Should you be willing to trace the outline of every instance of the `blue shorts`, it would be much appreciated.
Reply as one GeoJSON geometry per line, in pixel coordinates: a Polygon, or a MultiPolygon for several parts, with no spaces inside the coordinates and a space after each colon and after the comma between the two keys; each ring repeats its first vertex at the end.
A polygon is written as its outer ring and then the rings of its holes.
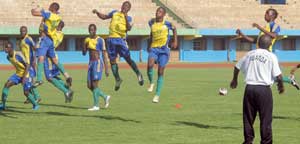
{"type": "Polygon", "coordinates": [[[46,56],[51,58],[55,58],[56,57],[55,52],[54,45],[52,39],[47,36],[46,36],[42,38],[40,42],[40,47],[38,48],[36,48],[36,55],[37,57],[42,56],[46,56]]]}
{"type": "Polygon", "coordinates": [[[29,73],[30,77],[32,77],[32,78],[36,77],[36,71],[34,67],[32,66],[30,66],[29,73]]]}
{"type": "Polygon", "coordinates": [[[97,80],[101,80],[102,76],[103,65],[102,61],[98,60],[96,61],[90,61],[89,64],[88,68],[87,81],[89,82],[97,80]]]}
{"type": "MultiPolygon", "coordinates": [[[[13,75],[7,80],[11,81],[16,85],[20,84],[21,83],[22,85],[22,77],[19,77],[19,76],[15,74],[13,75]]],[[[31,90],[29,89],[33,86],[32,82],[32,78],[30,76],[28,79],[27,77],[25,84],[23,86],[23,90],[26,91],[31,90]]]]}
{"type": "Polygon", "coordinates": [[[166,46],[164,46],[160,48],[151,48],[149,52],[148,59],[148,60],[151,59],[155,59],[155,60],[158,64],[161,67],[165,67],[169,60],[170,53],[170,49],[166,46]]]}
{"type": "Polygon", "coordinates": [[[50,59],[46,58],[44,62],[44,71],[46,79],[48,80],[52,79],[52,78],[57,76],[60,75],[60,72],[56,65],[52,63],[50,59]]]}
{"type": "Polygon", "coordinates": [[[127,44],[126,39],[120,38],[108,38],[107,41],[107,50],[109,57],[110,60],[112,60],[116,59],[118,54],[121,55],[119,56],[125,58],[130,56],[130,54],[129,49],[127,44]]]}

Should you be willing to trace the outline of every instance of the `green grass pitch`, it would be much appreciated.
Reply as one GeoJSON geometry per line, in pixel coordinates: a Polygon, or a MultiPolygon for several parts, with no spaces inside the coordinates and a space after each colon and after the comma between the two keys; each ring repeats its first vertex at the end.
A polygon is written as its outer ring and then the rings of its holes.
{"type": "MultiPolygon", "coordinates": [[[[101,143],[106,144],[222,144],[233,144],[242,143],[243,139],[242,114],[242,98],[244,89],[243,78],[240,74],[238,88],[234,90],[229,89],[227,96],[222,97],[217,94],[220,87],[228,87],[230,81],[232,76],[232,68],[217,69],[167,69],[161,97],[159,105],[152,103],[152,98],[155,93],[147,93],[148,80],[144,86],[139,86],[137,82],[136,77],[132,71],[127,69],[121,69],[120,72],[123,82],[121,89],[117,92],[113,92],[114,82],[112,73],[108,79],[104,77],[100,84],[100,88],[106,93],[112,95],[111,104],[109,109],[102,109],[96,112],[90,112],[86,110],[92,105],[92,93],[86,88],[86,70],[77,70],[69,71],[74,79],[73,88],[75,92],[74,99],[71,104],[64,104],[64,95],[47,82],[38,89],[42,97],[41,108],[37,111],[31,111],[31,105],[23,105],[25,98],[22,93],[21,86],[16,86],[10,89],[8,101],[8,110],[0,113],[0,144],[97,144],[101,143]],[[176,108],[176,104],[180,104],[182,108],[176,108]]],[[[300,122],[300,92],[285,83],[286,92],[282,95],[278,94],[274,85],[273,88],[274,106],[273,131],[273,139],[274,143],[283,144],[299,144],[300,122]]],[[[2,87],[7,79],[15,71],[0,71],[0,83],[2,87]]],[[[255,124],[255,130],[256,134],[255,143],[259,143],[260,138],[259,131],[259,121],[257,117],[255,124]]],[[[144,78],[147,79],[145,70],[143,70],[144,78]]],[[[102,98],[100,103],[103,104],[102,98]]]]}

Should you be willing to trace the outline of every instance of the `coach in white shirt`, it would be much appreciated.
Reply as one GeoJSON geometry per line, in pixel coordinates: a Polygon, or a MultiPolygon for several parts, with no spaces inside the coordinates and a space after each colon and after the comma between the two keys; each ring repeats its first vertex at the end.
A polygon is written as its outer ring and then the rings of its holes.
{"type": "Polygon", "coordinates": [[[273,103],[272,92],[270,87],[276,78],[278,90],[280,94],[284,92],[281,73],[278,62],[277,57],[272,53],[267,50],[271,44],[272,39],[269,35],[264,35],[260,37],[258,44],[259,48],[258,48],[247,53],[236,65],[234,69],[234,73],[233,78],[230,84],[231,88],[236,88],[238,84],[238,75],[240,70],[244,73],[246,85],[243,102],[243,113],[244,135],[244,144],[253,144],[254,134],[253,124],[255,120],[257,112],[259,113],[260,123],[261,140],[261,144],[272,144],[272,121],[273,103]]]}

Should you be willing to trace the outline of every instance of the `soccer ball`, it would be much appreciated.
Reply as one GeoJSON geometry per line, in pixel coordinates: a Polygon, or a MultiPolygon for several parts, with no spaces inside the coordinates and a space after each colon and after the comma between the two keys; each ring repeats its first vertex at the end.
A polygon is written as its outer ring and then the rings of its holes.
{"type": "Polygon", "coordinates": [[[227,95],[228,92],[226,88],[219,88],[219,95],[223,96],[227,95]]]}

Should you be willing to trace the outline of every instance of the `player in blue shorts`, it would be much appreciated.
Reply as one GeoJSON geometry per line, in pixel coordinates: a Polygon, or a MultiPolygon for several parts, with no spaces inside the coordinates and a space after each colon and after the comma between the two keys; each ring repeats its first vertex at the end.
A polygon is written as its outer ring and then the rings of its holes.
{"type": "Polygon", "coordinates": [[[156,93],[153,99],[153,102],[158,103],[163,83],[163,77],[165,68],[169,60],[170,53],[170,49],[168,45],[170,41],[170,30],[172,30],[173,34],[173,39],[171,45],[172,48],[177,48],[177,33],[176,29],[174,25],[168,21],[164,19],[166,12],[165,8],[161,7],[159,7],[156,12],[156,18],[154,18],[149,21],[149,25],[151,29],[150,38],[150,42],[148,48],[149,55],[148,58],[148,63],[147,72],[150,83],[150,87],[148,89],[149,92],[152,92],[154,87],[153,76],[153,68],[156,61],[158,65],[158,78],[157,82],[156,93]]]}
{"type": "Polygon", "coordinates": [[[122,3],[121,11],[114,10],[107,15],[101,13],[94,9],[93,12],[95,14],[102,20],[111,19],[110,25],[109,28],[109,36],[106,42],[107,42],[107,51],[109,56],[112,72],[115,78],[116,82],[115,87],[115,91],[119,90],[122,80],[119,75],[117,62],[116,61],[117,55],[124,58],[126,61],[131,67],[136,74],[138,79],[139,85],[141,85],[142,86],[144,82],[143,77],[137,66],[135,62],[131,59],[129,49],[126,41],[127,33],[127,32],[131,30],[132,24],[132,19],[128,14],[131,8],[131,4],[128,0],[122,3]]]}
{"type": "Polygon", "coordinates": [[[102,92],[98,86],[99,81],[101,80],[102,76],[103,65],[104,65],[106,77],[110,74],[108,72],[107,59],[105,54],[106,50],[105,45],[105,41],[101,37],[96,35],[96,33],[97,29],[95,24],[90,24],[88,29],[89,31],[90,36],[85,39],[83,48],[82,52],[84,56],[88,51],[89,53],[89,62],[87,78],[87,87],[92,91],[93,95],[94,102],[93,107],[88,109],[90,111],[96,111],[100,109],[99,104],[99,96],[100,96],[104,99],[105,103],[105,108],[108,108],[109,104],[110,96],[107,95],[102,92]]]}
{"type": "MultiPolygon", "coordinates": [[[[28,31],[26,26],[21,26],[20,29],[20,33],[21,39],[19,45],[19,46],[24,57],[25,62],[27,65],[26,69],[32,69],[32,72],[30,73],[30,77],[35,78],[36,76],[36,70],[35,72],[36,66],[36,62],[35,58],[34,49],[35,44],[31,37],[27,34],[28,31]]],[[[37,99],[39,103],[41,100],[40,96],[37,90],[37,88],[33,88],[31,89],[34,94],[35,98],[36,99],[37,99]]],[[[28,99],[24,102],[26,104],[30,102],[28,99]]],[[[33,80],[34,82],[34,79],[33,80]]]]}
{"type": "Polygon", "coordinates": [[[62,19],[58,11],[60,7],[58,3],[54,2],[49,6],[49,12],[48,12],[43,9],[36,8],[31,10],[32,15],[35,16],[42,17],[42,23],[40,29],[45,33],[40,39],[40,45],[38,49],[36,49],[36,55],[38,56],[37,73],[37,80],[34,85],[37,86],[41,85],[43,83],[42,80],[42,70],[44,66],[44,61],[47,57],[51,58],[52,62],[56,65],[59,70],[65,77],[68,85],[71,86],[72,80],[72,79],[69,75],[65,70],[63,66],[58,60],[56,57],[55,50],[54,42],[52,42],[56,39],[57,27],[62,19]]]}
{"type": "Polygon", "coordinates": [[[5,45],[5,51],[7,54],[7,58],[10,63],[15,67],[16,71],[16,73],[11,76],[5,84],[3,89],[2,92],[2,103],[0,104],[0,108],[1,110],[5,110],[6,108],[6,101],[8,96],[9,88],[15,85],[22,84],[23,86],[24,95],[27,97],[32,104],[33,106],[33,110],[38,110],[39,106],[36,99],[35,100],[34,95],[32,91],[31,92],[32,84],[32,77],[30,77],[30,75],[33,71],[33,69],[32,68],[28,69],[25,68],[29,66],[28,65],[25,61],[25,59],[22,53],[14,51],[13,46],[12,48],[12,43],[10,43],[10,42],[5,45]]]}

